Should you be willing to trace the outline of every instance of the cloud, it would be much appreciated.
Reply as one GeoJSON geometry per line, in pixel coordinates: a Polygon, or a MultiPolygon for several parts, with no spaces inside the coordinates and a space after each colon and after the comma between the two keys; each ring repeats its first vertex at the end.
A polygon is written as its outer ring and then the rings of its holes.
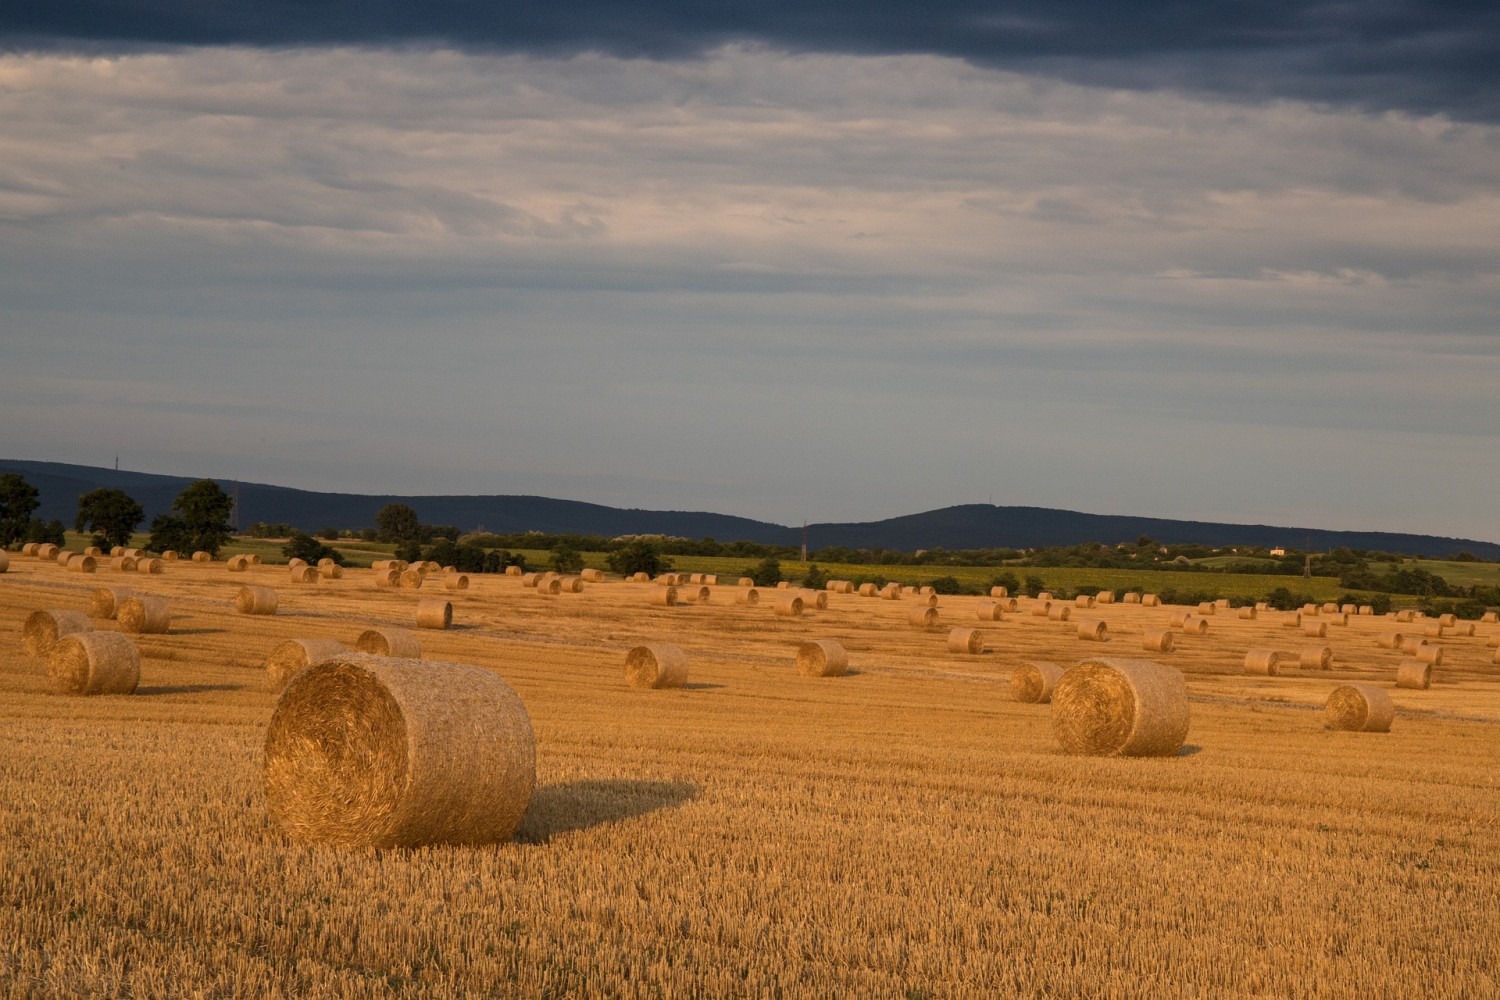
{"type": "Polygon", "coordinates": [[[0,57],[0,285],[7,362],[0,374],[0,454],[90,460],[150,455],[156,469],[381,492],[557,492],[572,484],[584,499],[635,506],[707,507],[778,521],[872,517],[982,499],[1134,513],[1492,535],[1482,469],[1458,459],[1496,447],[1493,388],[1500,371],[1500,269],[1493,252],[1500,185],[1494,126],[1397,113],[1363,114],[1280,100],[1260,106],[1067,83],[931,55],[831,56],[731,45],[690,60],[251,47],[88,55],[34,52],[0,57]]]}
{"type": "Polygon", "coordinates": [[[1495,121],[1500,112],[1500,75],[1496,59],[1500,14],[1490,4],[1392,2],[1333,5],[1308,1],[1248,5],[1174,2],[1119,4],[1090,0],[1023,0],[998,13],[993,5],[966,0],[920,4],[846,4],[777,0],[756,4],[627,4],[614,0],[558,4],[526,3],[476,4],[442,0],[373,4],[339,0],[314,4],[275,2],[206,5],[182,0],[131,5],[85,0],[80,3],[11,5],[0,16],[0,43],[15,50],[54,48],[109,52],[137,46],[430,46],[471,51],[563,56],[585,52],[661,60],[697,58],[733,42],[796,52],[871,55],[931,54],[963,59],[977,66],[1039,74],[1085,84],[1132,89],[1173,89],[1255,102],[1284,97],[1365,109],[1397,109],[1464,120],[1495,121]]]}

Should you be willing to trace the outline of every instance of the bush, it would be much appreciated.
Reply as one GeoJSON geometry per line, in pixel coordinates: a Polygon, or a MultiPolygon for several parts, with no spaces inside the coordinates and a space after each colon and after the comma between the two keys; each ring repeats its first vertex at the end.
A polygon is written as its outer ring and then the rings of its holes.
{"type": "Polygon", "coordinates": [[[654,541],[638,537],[608,555],[607,562],[612,571],[623,576],[628,576],[638,573],[645,573],[653,577],[671,568],[671,562],[663,556],[660,544],[654,541]]]}
{"type": "Polygon", "coordinates": [[[1021,592],[1021,584],[1015,574],[1010,572],[1005,572],[991,578],[985,592],[994,587],[1005,587],[1008,594],[1017,595],[1021,592]]]}
{"type": "Polygon", "coordinates": [[[1027,575],[1022,588],[1024,592],[1027,596],[1034,597],[1039,593],[1047,590],[1046,585],[1042,578],[1034,575],[1027,575]]]}
{"type": "Polygon", "coordinates": [[[804,587],[815,589],[821,589],[826,585],[828,578],[826,574],[815,564],[810,564],[808,570],[803,576],[802,583],[804,587]]]}
{"type": "Polygon", "coordinates": [[[584,561],[581,553],[571,546],[565,544],[558,547],[553,553],[551,564],[554,571],[561,574],[576,574],[584,568],[584,561]]]}
{"type": "Polygon", "coordinates": [[[956,595],[964,593],[964,588],[954,576],[945,576],[930,580],[927,585],[933,587],[936,593],[944,595],[956,595]]]}
{"type": "Polygon", "coordinates": [[[393,558],[410,563],[422,560],[422,550],[420,544],[414,540],[409,540],[398,544],[393,551],[393,558]]]}
{"type": "Polygon", "coordinates": [[[768,557],[752,569],[746,574],[754,580],[757,587],[773,587],[782,580],[780,561],[772,557],[768,557]]]}
{"type": "Polygon", "coordinates": [[[288,559],[299,558],[313,565],[326,558],[332,559],[338,565],[344,564],[342,555],[316,538],[301,531],[293,531],[287,543],[282,546],[282,552],[288,559]]]}

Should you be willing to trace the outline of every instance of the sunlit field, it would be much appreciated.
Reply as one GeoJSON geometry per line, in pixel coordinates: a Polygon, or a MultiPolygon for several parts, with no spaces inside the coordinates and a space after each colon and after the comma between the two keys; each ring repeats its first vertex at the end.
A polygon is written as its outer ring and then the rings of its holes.
{"type": "MultiPolygon", "coordinates": [[[[576,594],[544,597],[512,577],[473,576],[468,591],[377,589],[370,569],[349,569],[341,580],[294,586],[285,567],[170,563],[158,577],[101,569],[90,576],[13,553],[0,592],[0,994],[9,997],[573,997],[1486,997],[1500,995],[1500,672],[1494,661],[1498,624],[1439,639],[1445,654],[1427,691],[1392,686],[1403,653],[1376,645],[1391,619],[1358,616],[1312,640],[1271,611],[1250,622],[1222,610],[1169,654],[1144,653],[1140,639],[1183,609],[1120,604],[1073,610],[1073,622],[1031,615],[1027,599],[1001,621],[979,622],[974,597],[940,597],[936,630],[907,624],[914,603],[830,594],[828,609],[792,618],[735,602],[737,587],[713,586],[708,602],[652,607],[653,585],[607,580],[576,594]],[[261,789],[262,741],[275,702],[263,662],[283,638],[353,639],[365,626],[411,626],[419,598],[453,600],[454,628],[420,632],[424,656],[497,671],[524,699],[537,735],[538,787],[515,841],[480,847],[347,851],[288,842],[270,822],[261,789]],[[1156,659],[1186,674],[1193,713],[1186,747],[1168,759],[1069,757],[1053,737],[1049,707],[1012,701],[1008,674],[1023,659],[1071,664],[1089,656],[1156,659]],[[135,695],[74,698],[51,693],[44,659],[21,653],[21,623],[36,608],[88,610],[93,589],[113,584],[170,598],[171,632],[137,637],[143,677],[135,695]],[[1322,707],[1335,686],[1353,679],[1386,687],[1398,710],[1389,734],[1327,730],[1322,707]],[[692,658],[687,688],[635,690],[621,676],[626,650],[640,642],[676,643],[692,658]],[[1250,677],[1241,666],[1252,647],[1296,651],[1322,642],[1334,651],[1334,668],[1250,677]],[[833,637],[849,651],[849,675],[809,679],[792,667],[798,642],[833,637]],[[272,618],[236,615],[232,599],[246,583],[276,587],[281,609],[272,618]],[[984,628],[983,654],[948,653],[948,629],[984,628]],[[1078,639],[1078,617],[1105,620],[1109,642],[1078,639]]],[[[1184,574],[1182,586],[1214,587],[1216,576],[1184,574]]]]}

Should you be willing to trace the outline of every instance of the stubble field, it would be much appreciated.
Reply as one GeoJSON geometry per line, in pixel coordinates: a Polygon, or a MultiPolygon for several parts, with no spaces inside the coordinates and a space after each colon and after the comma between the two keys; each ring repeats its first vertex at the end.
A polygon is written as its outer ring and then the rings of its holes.
{"type": "Polygon", "coordinates": [[[1074,613],[1107,621],[1111,642],[1086,642],[1067,624],[1019,612],[979,623],[974,598],[942,597],[937,631],[906,624],[912,603],[831,594],[828,610],[790,619],[734,602],[735,587],[715,587],[708,603],[650,607],[649,585],[608,582],[547,598],[506,577],[473,577],[469,591],[376,589],[368,569],[315,585],[292,585],[283,566],[230,574],[222,564],[171,563],[162,575],[80,574],[14,554],[0,582],[0,988],[4,996],[1248,997],[1500,996],[1500,671],[1487,644],[1500,626],[1444,640],[1445,660],[1428,691],[1390,688],[1401,653],[1375,646],[1387,619],[1356,618],[1328,631],[1335,669],[1250,678],[1240,668],[1246,649],[1313,644],[1274,613],[1246,622],[1221,613],[1169,655],[1141,652],[1142,630],[1167,627],[1173,609],[1118,604],[1074,613]],[[275,701],[261,665],[281,638],[353,638],[368,625],[410,626],[418,599],[452,599],[455,628],[421,634],[424,656],[494,669],[523,697],[537,734],[538,788],[515,842],[490,846],[353,852],[286,842],[269,822],[260,788],[261,742],[275,701]],[[1007,675],[1020,659],[1154,658],[1184,670],[1193,702],[1187,746],[1174,758],[1125,760],[1065,756],[1052,735],[1049,707],[1011,701],[1007,675]],[[121,584],[172,599],[172,633],[138,637],[143,679],[136,695],[72,699],[51,693],[43,660],[20,653],[21,622],[35,608],[87,609],[93,588],[121,584]],[[1320,709],[1335,684],[1370,680],[1388,687],[1399,711],[1390,734],[1330,732],[1320,709]],[[691,654],[690,686],[661,692],[630,689],[620,676],[626,649],[640,642],[674,642],[691,654]],[[835,637],[850,651],[850,676],[806,679],[791,666],[798,641],[835,637]],[[247,583],[276,586],[281,612],[268,619],[236,615],[232,597],[247,583]],[[948,628],[984,627],[988,649],[978,656],[946,652],[948,628]]]}

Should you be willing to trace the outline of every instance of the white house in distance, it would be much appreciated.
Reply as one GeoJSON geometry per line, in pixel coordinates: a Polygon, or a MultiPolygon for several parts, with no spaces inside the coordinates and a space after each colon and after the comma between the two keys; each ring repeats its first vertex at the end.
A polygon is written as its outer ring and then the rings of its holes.
{"type": "Polygon", "coordinates": [[[1283,547],[1275,547],[1268,552],[1271,557],[1282,557],[1287,553],[1283,547]]]}

